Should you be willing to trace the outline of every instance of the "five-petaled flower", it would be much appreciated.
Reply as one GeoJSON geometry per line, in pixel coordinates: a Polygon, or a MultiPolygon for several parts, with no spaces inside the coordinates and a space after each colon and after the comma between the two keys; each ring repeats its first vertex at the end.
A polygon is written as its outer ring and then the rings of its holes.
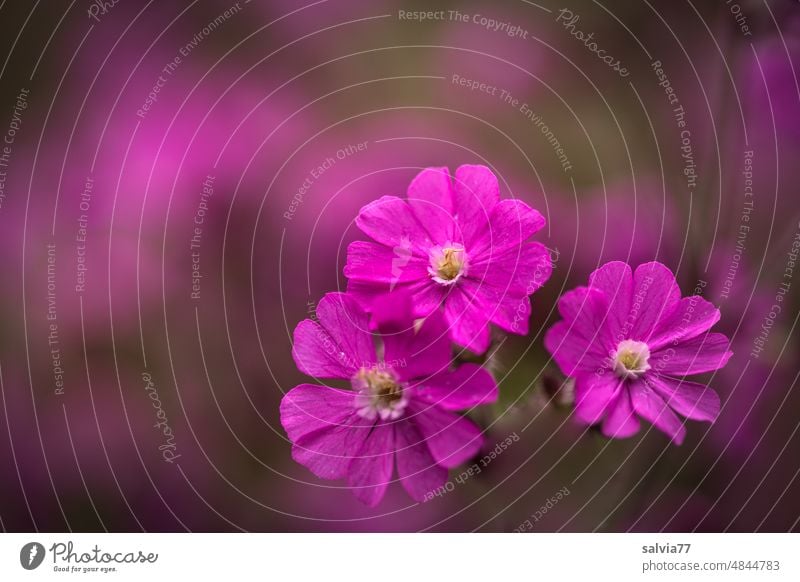
{"type": "Polygon", "coordinates": [[[347,379],[351,382],[352,391],[304,383],[289,391],[280,403],[281,421],[292,443],[292,457],[322,479],[345,479],[358,499],[370,506],[376,505],[383,497],[396,467],[400,482],[412,498],[419,501],[445,483],[448,469],[465,462],[479,451],[483,439],[480,429],[468,419],[454,412],[495,401],[498,387],[491,375],[479,365],[465,363],[453,369],[447,325],[440,312],[434,312],[422,322],[412,318],[410,297],[400,294],[377,306],[381,358],[368,328],[369,316],[349,294],[329,293],[321,300],[317,308],[319,323],[306,319],[295,328],[293,356],[300,370],[314,377],[347,379]]]}
{"type": "Polygon", "coordinates": [[[563,295],[557,305],[563,319],[547,331],[545,345],[563,372],[576,380],[576,418],[587,424],[602,423],[602,432],[608,437],[628,437],[639,430],[638,416],[650,422],[680,444],[687,433],[684,424],[674,412],[691,419],[713,421],[720,411],[719,395],[706,386],[683,379],[684,376],[717,370],[725,365],[732,354],[727,337],[708,331],[720,318],[719,310],[706,300],[696,295],[682,298],[673,273],[663,264],[656,262],[642,264],[633,273],[627,263],[609,262],[591,274],[588,287],[579,287],[563,295]]]}
{"type": "Polygon", "coordinates": [[[497,177],[485,166],[461,165],[452,180],[447,167],[427,168],[417,175],[408,188],[407,199],[386,195],[362,208],[355,224],[376,242],[357,241],[350,244],[344,273],[348,280],[348,289],[368,311],[376,297],[393,290],[412,293],[416,317],[424,317],[442,307],[454,342],[477,353],[484,353],[490,345],[489,323],[493,323],[509,333],[527,334],[531,307],[529,296],[546,282],[553,270],[550,255],[540,242],[525,242],[546,223],[541,214],[518,199],[501,199],[497,177]]]}

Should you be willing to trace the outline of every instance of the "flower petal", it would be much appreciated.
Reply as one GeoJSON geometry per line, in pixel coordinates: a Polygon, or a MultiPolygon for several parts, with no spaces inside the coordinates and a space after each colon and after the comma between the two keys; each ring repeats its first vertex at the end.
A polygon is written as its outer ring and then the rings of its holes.
{"type": "Polygon", "coordinates": [[[497,178],[489,168],[481,165],[462,165],[455,171],[453,196],[454,200],[454,211],[468,249],[472,246],[473,242],[485,237],[489,224],[490,213],[499,200],[500,196],[497,178]]]}
{"type": "Polygon", "coordinates": [[[388,284],[369,281],[363,281],[352,279],[348,280],[347,291],[361,306],[365,311],[370,312],[376,299],[390,292],[398,291],[409,294],[413,299],[413,312],[415,317],[425,317],[440,307],[446,294],[446,290],[443,286],[436,284],[431,278],[427,277],[417,281],[406,283],[400,283],[393,288],[388,284]]]}
{"type": "Polygon", "coordinates": [[[607,314],[608,327],[616,344],[625,339],[630,330],[626,329],[626,322],[630,315],[633,286],[633,276],[630,266],[620,261],[612,261],[600,267],[591,274],[589,280],[589,287],[601,291],[606,297],[608,316],[607,314]]]}
{"type": "Polygon", "coordinates": [[[374,429],[364,441],[362,447],[357,456],[353,458],[348,468],[348,483],[356,497],[367,506],[373,507],[379,503],[385,493],[392,476],[394,461],[395,442],[394,441],[394,425],[383,423],[377,423],[374,429]]]}
{"type": "Polygon", "coordinates": [[[414,325],[413,304],[413,298],[407,289],[401,288],[376,297],[371,306],[371,316],[370,325],[372,330],[376,330],[383,336],[399,333],[413,329],[414,325]]]}
{"type": "Polygon", "coordinates": [[[400,422],[395,424],[396,454],[396,461],[398,473],[401,483],[412,499],[421,502],[426,501],[430,494],[444,484],[447,478],[447,469],[437,464],[432,455],[425,440],[413,422],[400,422]]]}
{"type": "Polygon", "coordinates": [[[507,295],[519,297],[531,295],[545,284],[552,274],[552,260],[546,247],[539,242],[530,242],[519,246],[507,248],[504,252],[494,252],[478,259],[475,263],[470,263],[466,279],[480,286],[483,293],[495,295],[497,302],[507,295]]]}
{"type": "Polygon", "coordinates": [[[632,406],[630,396],[628,390],[621,389],[613,403],[609,405],[608,410],[602,425],[602,431],[604,435],[610,438],[625,438],[635,435],[639,430],[640,424],[632,406]]]}
{"type": "Polygon", "coordinates": [[[424,201],[442,208],[450,214],[453,212],[453,188],[449,170],[447,167],[430,167],[423,170],[413,179],[408,188],[407,195],[409,199],[415,199],[424,201]]]}
{"type": "Polygon", "coordinates": [[[419,221],[406,200],[391,196],[384,196],[363,207],[356,219],[357,226],[366,234],[374,240],[391,248],[410,248],[415,255],[426,258],[429,251],[435,244],[431,239],[429,233],[419,221]]]}
{"type": "Polygon", "coordinates": [[[656,373],[679,376],[696,374],[716,370],[725,366],[732,354],[729,348],[729,340],[725,335],[718,333],[709,333],[669,348],[664,348],[652,354],[650,360],[650,365],[656,373]]]}
{"type": "Polygon", "coordinates": [[[609,306],[606,295],[594,288],[581,286],[566,292],[559,298],[557,307],[565,322],[575,324],[576,329],[586,338],[600,337],[599,332],[606,324],[609,306]]]}
{"type": "Polygon", "coordinates": [[[444,310],[446,319],[449,326],[451,336],[454,342],[478,354],[482,354],[488,349],[490,342],[489,324],[491,311],[491,307],[485,305],[470,292],[470,288],[465,284],[455,286],[447,296],[444,310]]]}
{"type": "Polygon", "coordinates": [[[552,263],[549,253],[545,247],[539,243],[534,242],[518,247],[509,248],[503,253],[484,258],[475,265],[471,265],[467,277],[459,283],[486,306],[490,306],[489,319],[507,332],[527,335],[530,312],[530,301],[528,297],[540,288],[549,278],[552,272],[552,263]]]}
{"type": "Polygon", "coordinates": [[[292,455],[293,459],[310,470],[317,476],[324,479],[339,479],[344,477],[353,458],[361,449],[365,440],[374,426],[374,422],[368,421],[357,415],[355,411],[340,425],[333,425],[310,432],[297,439],[292,449],[292,455]]]}
{"type": "Polygon", "coordinates": [[[585,424],[595,424],[601,421],[610,405],[620,393],[623,383],[620,379],[609,371],[604,373],[595,373],[581,374],[577,376],[575,386],[575,416],[577,420],[585,424]]]}
{"type": "Polygon", "coordinates": [[[355,410],[354,403],[355,393],[320,385],[302,384],[292,389],[284,395],[280,405],[280,420],[290,440],[294,443],[303,436],[320,429],[341,425],[355,410]]]}
{"type": "Polygon", "coordinates": [[[720,398],[714,390],[704,385],[683,380],[651,374],[646,377],[648,384],[665,399],[668,405],[681,415],[691,419],[703,421],[714,421],[718,416],[720,409],[720,398]]]}
{"type": "Polygon", "coordinates": [[[589,372],[610,367],[609,355],[613,347],[608,329],[606,296],[596,288],[578,287],[566,293],[559,299],[558,308],[565,320],[552,326],[545,336],[545,346],[566,376],[573,376],[578,372],[589,372]]]}
{"type": "Polygon", "coordinates": [[[434,242],[441,244],[448,242],[461,242],[461,235],[456,226],[453,209],[453,196],[449,170],[445,167],[428,168],[419,173],[409,186],[407,195],[409,204],[418,220],[424,227],[434,242]]]}
{"type": "Polygon", "coordinates": [[[344,293],[328,293],[322,298],[317,306],[316,313],[320,322],[336,344],[357,366],[364,366],[369,365],[377,361],[373,339],[369,329],[369,316],[354,298],[344,293]]]}
{"type": "Polygon", "coordinates": [[[297,367],[304,373],[310,376],[321,378],[350,378],[358,369],[357,360],[352,354],[348,354],[322,326],[312,320],[304,320],[297,325],[294,331],[292,354],[297,367]]]}
{"type": "Polygon", "coordinates": [[[491,321],[506,332],[521,335],[527,335],[529,332],[529,322],[532,311],[530,298],[527,296],[515,296],[509,295],[504,297],[502,301],[498,303],[494,312],[493,312],[491,321]]]}
{"type": "Polygon", "coordinates": [[[693,295],[681,299],[671,313],[657,324],[647,343],[652,352],[671,343],[673,344],[692,339],[709,330],[720,318],[720,311],[711,303],[698,295],[693,295]]]}
{"type": "Polygon", "coordinates": [[[630,383],[630,392],[632,404],[637,414],[668,435],[676,445],[682,444],[686,434],[686,429],[684,425],[660,395],[653,390],[644,380],[640,379],[630,383]]]}
{"type": "Polygon", "coordinates": [[[394,286],[400,283],[414,281],[429,277],[427,270],[428,260],[412,255],[410,246],[391,248],[380,244],[364,241],[354,241],[348,247],[347,262],[344,268],[344,275],[349,279],[387,283],[394,286]]]}
{"type": "Polygon", "coordinates": [[[629,338],[646,341],[660,321],[670,315],[676,307],[681,297],[680,290],[675,280],[674,274],[664,265],[658,262],[651,262],[640,265],[634,273],[634,286],[631,301],[631,315],[633,323],[630,331],[629,338]]]}
{"type": "Polygon", "coordinates": [[[414,385],[416,397],[426,402],[447,410],[466,410],[478,405],[491,403],[496,401],[498,397],[498,387],[492,375],[478,364],[466,363],[461,365],[453,372],[448,371],[442,372],[420,381],[414,385]]]}
{"type": "Polygon", "coordinates": [[[413,421],[426,440],[431,454],[438,464],[448,468],[452,468],[461,464],[474,456],[479,452],[483,439],[480,431],[474,423],[465,418],[436,406],[431,406],[420,402],[410,404],[409,408],[414,415],[413,421]]]}
{"type": "Polygon", "coordinates": [[[413,325],[400,332],[383,336],[385,362],[392,367],[400,376],[404,380],[422,377],[446,371],[451,361],[451,348],[448,328],[443,316],[439,311],[435,311],[426,318],[417,330],[413,325]]]}
{"type": "Polygon", "coordinates": [[[605,354],[580,333],[576,332],[566,321],[559,321],[548,329],[544,337],[544,345],[565,376],[572,377],[582,373],[592,373],[600,367],[605,354]]]}
{"type": "Polygon", "coordinates": [[[498,202],[491,210],[489,214],[489,228],[484,231],[478,231],[477,237],[472,240],[469,250],[472,253],[482,253],[495,254],[502,253],[510,248],[518,247],[546,224],[544,217],[537,211],[518,199],[506,199],[498,202]]]}

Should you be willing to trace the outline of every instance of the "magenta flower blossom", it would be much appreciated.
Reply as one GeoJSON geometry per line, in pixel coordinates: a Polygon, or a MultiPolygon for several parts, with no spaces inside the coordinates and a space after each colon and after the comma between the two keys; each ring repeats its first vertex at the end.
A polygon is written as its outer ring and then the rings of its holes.
{"type": "Polygon", "coordinates": [[[427,168],[417,175],[408,188],[407,199],[385,196],[363,207],[355,224],[376,242],[355,241],[349,246],[345,275],[348,279],[348,289],[367,310],[377,296],[396,290],[412,293],[416,317],[425,317],[442,306],[454,342],[477,353],[484,353],[490,344],[489,324],[493,323],[510,333],[527,334],[531,306],[529,296],[546,282],[553,269],[548,251],[541,243],[525,241],[546,224],[542,215],[520,200],[500,198],[497,178],[487,167],[463,164],[457,169],[452,181],[447,168],[427,168]]]}
{"type": "Polygon", "coordinates": [[[608,437],[629,437],[639,430],[638,416],[645,419],[670,436],[676,444],[682,444],[686,431],[684,424],[675,413],[691,419],[713,421],[719,413],[720,403],[718,395],[706,386],[683,379],[684,376],[717,370],[725,365],[732,354],[727,336],[708,331],[720,319],[720,313],[711,303],[696,295],[682,298],[673,273],[663,264],[656,262],[641,264],[633,274],[627,263],[611,262],[592,272],[588,287],[578,287],[560,297],[558,308],[564,320],[555,324],[545,335],[545,345],[563,372],[576,380],[576,418],[586,424],[602,423],[602,432],[608,437]]]}
{"type": "Polygon", "coordinates": [[[281,421],[292,443],[292,457],[322,479],[346,479],[357,498],[369,506],[374,506],[382,499],[396,466],[400,481],[413,500],[422,501],[425,495],[445,483],[448,469],[463,463],[478,452],[483,440],[479,427],[454,412],[497,400],[497,386],[491,375],[478,365],[468,363],[451,370],[451,350],[447,327],[441,314],[436,312],[420,323],[412,320],[410,301],[382,302],[395,313],[381,313],[382,357],[378,356],[373,337],[368,330],[369,317],[350,295],[329,292],[317,306],[318,323],[306,319],[295,328],[293,355],[300,370],[311,376],[349,380],[353,390],[343,390],[320,385],[302,384],[289,391],[281,402],[281,421]],[[395,325],[404,318],[403,327],[395,325]]]}

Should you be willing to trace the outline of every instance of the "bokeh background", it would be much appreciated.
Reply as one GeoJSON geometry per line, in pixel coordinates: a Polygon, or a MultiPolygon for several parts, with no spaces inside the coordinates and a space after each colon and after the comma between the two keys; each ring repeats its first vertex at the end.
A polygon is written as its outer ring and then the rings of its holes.
{"type": "Polygon", "coordinates": [[[532,531],[796,531],[800,517],[800,408],[797,322],[800,276],[791,253],[800,231],[800,88],[800,6],[791,0],[495,2],[208,0],[102,2],[2,0],[0,8],[0,524],[5,531],[513,531],[529,521],[532,531]],[[501,402],[475,415],[486,431],[487,451],[510,436],[514,442],[478,474],[454,483],[452,491],[425,504],[413,503],[395,483],[377,509],[362,507],[341,482],[322,482],[294,462],[277,414],[282,394],[305,379],[291,359],[291,331],[327,290],[342,289],[346,246],[361,236],[353,225],[360,206],[384,194],[401,194],[420,167],[485,163],[500,176],[504,196],[517,196],[544,213],[549,224],[538,236],[557,261],[553,279],[534,297],[530,336],[502,338],[488,363],[501,385],[501,402]],[[719,306],[735,355],[726,368],[706,378],[722,397],[722,414],[715,424],[690,423],[686,443],[677,448],[655,429],[613,442],[572,422],[570,390],[541,344],[558,296],[610,259],[664,262],[676,272],[684,294],[698,292],[719,306]],[[627,70],[623,77],[570,32],[582,30],[627,70]],[[415,10],[443,11],[439,20],[415,21],[402,15],[415,10]],[[580,17],[567,29],[562,8],[580,17]],[[457,81],[463,78],[486,86],[473,90],[457,81]],[[482,17],[508,25],[493,31],[482,17]]]}

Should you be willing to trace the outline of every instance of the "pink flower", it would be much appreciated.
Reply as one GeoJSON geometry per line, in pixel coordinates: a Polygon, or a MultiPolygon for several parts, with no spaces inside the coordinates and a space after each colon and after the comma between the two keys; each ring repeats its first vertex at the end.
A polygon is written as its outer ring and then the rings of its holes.
{"type": "Polygon", "coordinates": [[[348,289],[368,310],[376,296],[395,290],[404,290],[413,296],[415,316],[425,317],[442,306],[454,342],[478,353],[485,352],[490,343],[489,322],[511,333],[527,335],[530,310],[529,295],[542,286],[551,274],[552,264],[546,248],[541,243],[525,241],[546,224],[542,215],[518,199],[500,200],[498,180],[487,167],[462,164],[451,181],[447,168],[427,168],[417,175],[408,188],[407,199],[385,196],[363,207],[355,224],[376,242],[355,241],[349,246],[345,275],[349,280],[348,289]]]}
{"type": "Polygon", "coordinates": [[[602,432],[608,437],[629,437],[639,430],[638,416],[650,422],[680,444],[686,435],[685,425],[674,413],[696,420],[713,421],[719,413],[720,403],[718,395],[708,387],[681,378],[685,376],[716,370],[724,366],[732,354],[726,335],[707,332],[720,318],[719,310],[698,295],[682,298],[673,273],[663,264],[656,262],[641,264],[633,274],[627,263],[609,262],[591,274],[588,287],[578,287],[560,297],[558,308],[564,320],[555,324],[546,334],[545,345],[563,372],[576,380],[576,418],[587,424],[602,423],[602,432]]]}
{"type": "Polygon", "coordinates": [[[400,482],[412,498],[421,502],[427,494],[445,483],[448,469],[463,463],[478,452],[483,441],[480,429],[469,420],[453,412],[497,400],[497,386],[491,375],[478,365],[468,363],[451,370],[451,349],[446,324],[438,311],[420,323],[411,319],[410,301],[382,302],[383,307],[395,311],[387,313],[381,309],[382,357],[378,357],[373,337],[368,330],[369,317],[349,294],[329,293],[320,302],[316,311],[320,323],[305,319],[295,328],[293,355],[300,370],[311,376],[348,379],[353,390],[344,390],[304,383],[289,391],[281,402],[281,421],[292,443],[292,457],[322,479],[345,479],[358,499],[372,507],[383,498],[396,466],[400,482]]]}

